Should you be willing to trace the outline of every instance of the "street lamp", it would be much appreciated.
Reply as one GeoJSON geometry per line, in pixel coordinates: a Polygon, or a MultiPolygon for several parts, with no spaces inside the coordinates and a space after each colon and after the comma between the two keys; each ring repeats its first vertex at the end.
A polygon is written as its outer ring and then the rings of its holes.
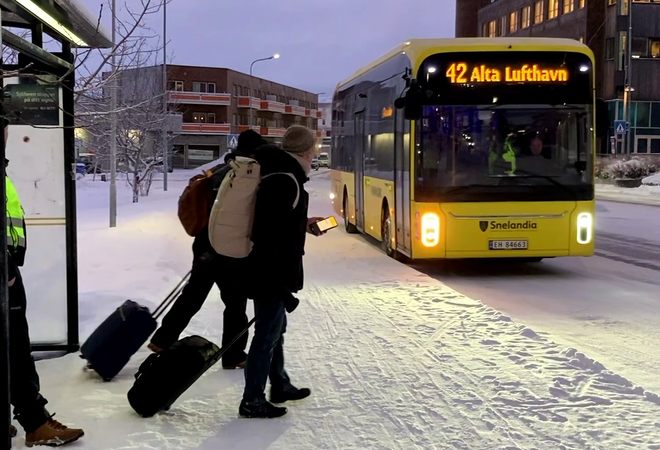
{"type": "Polygon", "coordinates": [[[250,66],[250,71],[249,76],[250,74],[249,87],[249,129],[253,128],[252,127],[252,99],[253,95],[252,86],[252,79],[253,67],[255,63],[275,59],[280,59],[280,54],[276,53],[270,57],[258,59],[252,62],[250,66]]]}

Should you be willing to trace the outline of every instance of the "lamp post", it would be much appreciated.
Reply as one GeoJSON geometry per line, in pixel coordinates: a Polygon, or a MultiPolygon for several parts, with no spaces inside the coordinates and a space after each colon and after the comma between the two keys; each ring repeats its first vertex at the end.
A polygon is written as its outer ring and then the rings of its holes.
{"type": "MultiPolygon", "coordinates": [[[[163,0],[163,70],[162,74],[163,94],[163,120],[165,121],[164,125],[168,124],[167,115],[168,111],[167,80],[167,62],[166,60],[167,56],[166,52],[167,26],[167,6],[168,0],[163,0]]],[[[163,190],[168,191],[168,173],[169,169],[168,150],[168,134],[165,125],[161,131],[162,135],[163,157],[163,190]]]]}
{"type": "Polygon", "coordinates": [[[625,54],[626,58],[625,63],[625,75],[623,107],[624,107],[624,119],[627,125],[627,129],[625,135],[625,153],[630,156],[632,144],[632,129],[630,121],[631,116],[630,111],[630,98],[634,90],[631,86],[631,82],[632,46],[632,24],[632,10],[633,4],[632,0],[627,0],[628,18],[628,28],[626,36],[626,47],[625,54]]]}
{"type": "Polygon", "coordinates": [[[111,65],[114,73],[111,82],[111,125],[110,148],[110,196],[109,201],[110,205],[109,210],[110,215],[109,224],[111,228],[116,227],[117,213],[117,189],[116,185],[117,153],[117,117],[116,113],[117,105],[117,79],[118,73],[116,69],[116,54],[117,50],[116,39],[116,0],[112,0],[112,41],[113,45],[111,59],[111,65]]]}
{"type": "Polygon", "coordinates": [[[252,129],[252,98],[253,94],[252,87],[252,81],[253,67],[255,63],[275,59],[279,59],[280,55],[276,53],[270,57],[258,59],[252,62],[250,66],[250,70],[249,75],[250,75],[249,86],[249,129],[252,129]]]}

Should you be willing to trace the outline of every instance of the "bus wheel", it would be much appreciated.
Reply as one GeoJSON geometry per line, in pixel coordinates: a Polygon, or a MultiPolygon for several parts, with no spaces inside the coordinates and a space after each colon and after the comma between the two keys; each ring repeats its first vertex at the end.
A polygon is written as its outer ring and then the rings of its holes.
{"type": "Polygon", "coordinates": [[[342,214],[345,226],[346,232],[350,234],[353,234],[358,232],[357,228],[352,224],[349,222],[348,215],[348,197],[346,193],[344,194],[343,207],[343,214],[342,214]]]}
{"type": "Polygon", "coordinates": [[[383,250],[388,256],[396,259],[396,250],[392,246],[392,225],[391,216],[386,212],[382,225],[382,231],[381,235],[382,239],[381,245],[383,250]]]}

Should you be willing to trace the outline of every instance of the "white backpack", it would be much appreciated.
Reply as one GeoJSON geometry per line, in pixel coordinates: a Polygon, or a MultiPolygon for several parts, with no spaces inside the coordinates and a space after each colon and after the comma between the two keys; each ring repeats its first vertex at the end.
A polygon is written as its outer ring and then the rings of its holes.
{"type": "MultiPolygon", "coordinates": [[[[209,220],[209,239],[212,246],[218,254],[235,258],[246,258],[250,253],[253,246],[251,239],[257,194],[262,178],[260,172],[260,166],[256,160],[240,156],[228,163],[231,168],[222,181],[212,208],[209,220]]],[[[274,175],[285,175],[291,177],[295,183],[297,192],[293,207],[294,209],[299,202],[300,192],[298,182],[292,173],[274,173],[265,176],[264,178],[274,175]]]]}

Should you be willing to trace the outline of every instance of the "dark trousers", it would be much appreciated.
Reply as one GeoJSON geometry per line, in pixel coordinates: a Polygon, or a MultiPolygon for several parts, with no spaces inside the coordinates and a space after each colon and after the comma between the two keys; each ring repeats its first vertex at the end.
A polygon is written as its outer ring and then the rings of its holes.
{"type": "Polygon", "coordinates": [[[20,271],[16,268],[16,278],[14,284],[8,289],[9,297],[9,322],[10,334],[9,338],[10,356],[10,389],[11,403],[14,407],[14,417],[21,425],[27,433],[34,431],[43,425],[51,416],[45,408],[47,401],[40,393],[40,381],[31,352],[31,348],[28,324],[26,315],[27,299],[20,271]]]}
{"type": "MultiPolygon", "coordinates": [[[[242,291],[241,274],[241,267],[242,261],[231,260],[218,256],[211,258],[201,255],[195,257],[190,278],[179,297],[175,302],[169,312],[164,316],[161,326],[154,335],[150,342],[161,348],[166,349],[176,342],[193,317],[200,311],[214,283],[218,286],[225,307],[223,321],[223,330],[222,343],[223,347],[232,341],[247,325],[248,321],[246,313],[247,295],[242,291]]],[[[242,362],[246,357],[245,351],[248,340],[247,332],[223,356],[223,365],[229,366],[242,362]]]]}
{"type": "Polygon", "coordinates": [[[292,387],[289,377],[284,368],[284,355],[283,351],[284,335],[286,331],[287,319],[284,303],[276,300],[260,300],[254,299],[255,317],[255,328],[254,335],[249,352],[245,372],[245,388],[243,398],[250,406],[265,402],[265,391],[267,379],[270,378],[272,388],[278,390],[285,390],[292,387]]]}

